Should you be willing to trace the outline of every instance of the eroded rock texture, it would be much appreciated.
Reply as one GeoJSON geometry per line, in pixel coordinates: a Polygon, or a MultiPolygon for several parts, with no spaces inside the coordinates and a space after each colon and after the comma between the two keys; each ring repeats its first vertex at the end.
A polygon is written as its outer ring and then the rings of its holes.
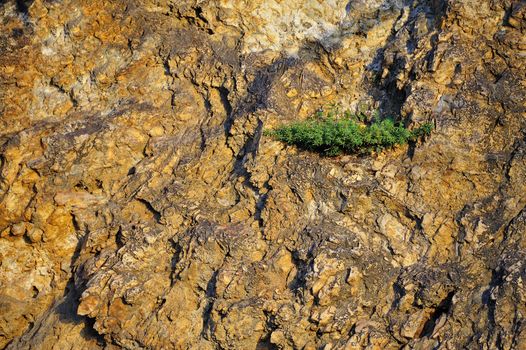
{"type": "Polygon", "coordinates": [[[225,0],[10,0],[0,3],[1,24],[0,41],[0,348],[30,349],[526,349],[526,2],[505,0],[329,0],[325,1],[225,0]],[[436,128],[428,140],[375,155],[323,158],[268,139],[261,131],[284,122],[305,118],[331,102],[356,110],[376,109],[404,120],[412,127],[431,120],[436,128]]]}

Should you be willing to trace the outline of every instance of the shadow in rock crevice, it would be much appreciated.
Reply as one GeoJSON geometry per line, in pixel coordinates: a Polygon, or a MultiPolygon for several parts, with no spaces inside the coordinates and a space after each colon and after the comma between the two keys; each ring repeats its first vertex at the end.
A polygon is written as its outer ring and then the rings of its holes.
{"type": "Polygon", "coordinates": [[[16,2],[17,10],[21,13],[28,16],[29,8],[32,4],[34,0],[16,0],[16,2]]]}
{"type": "Polygon", "coordinates": [[[416,79],[414,68],[410,61],[421,40],[430,40],[432,48],[424,55],[424,60],[429,67],[435,54],[438,41],[436,33],[440,31],[440,24],[447,14],[449,1],[445,0],[437,1],[407,1],[405,9],[410,12],[404,20],[403,11],[394,23],[384,46],[379,48],[370,64],[365,68],[368,73],[364,79],[364,84],[369,86],[369,93],[379,105],[379,110],[382,115],[390,116],[400,120],[402,115],[402,108],[410,93],[407,82],[416,79]],[[423,17],[427,32],[422,33],[418,26],[423,17]],[[401,75],[407,75],[406,83],[398,80],[401,75]],[[403,24],[398,23],[403,20],[403,24]]]}

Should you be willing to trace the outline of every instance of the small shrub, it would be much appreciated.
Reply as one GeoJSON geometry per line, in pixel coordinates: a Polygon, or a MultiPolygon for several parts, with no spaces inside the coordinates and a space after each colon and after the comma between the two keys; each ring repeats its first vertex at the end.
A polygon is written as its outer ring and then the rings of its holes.
{"type": "Polygon", "coordinates": [[[333,110],[324,115],[319,112],[312,118],[306,121],[296,122],[289,125],[284,125],[274,130],[267,131],[266,134],[271,136],[278,140],[307,150],[319,152],[329,156],[334,156],[344,153],[368,153],[404,144],[430,134],[433,128],[432,124],[428,123],[411,130],[389,118],[365,124],[365,115],[353,115],[348,112],[334,114],[333,110]]]}

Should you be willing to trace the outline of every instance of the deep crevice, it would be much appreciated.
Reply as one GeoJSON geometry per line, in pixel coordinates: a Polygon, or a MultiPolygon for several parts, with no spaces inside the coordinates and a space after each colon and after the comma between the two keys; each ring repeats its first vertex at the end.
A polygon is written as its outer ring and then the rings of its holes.
{"type": "Polygon", "coordinates": [[[431,336],[433,332],[437,322],[441,317],[442,315],[446,314],[446,315],[450,313],[453,303],[453,298],[455,294],[455,290],[448,293],[445,299],[442,300],[431,315],[425,324],[421,332],[418,337],[420,338],[427,337],[431,336]]]}
{"type": "Polygon", "coordinates": [[[33,0],[16,0],[16,3],[17,11],[25,15],[28,15],[29,13],[29,8],[33,2],[33,0]]]}
{"type": "Polygon", "coordinates": [[[154,218],[157,223],[160,223],[161,216],[162,216],[160,212],[154,208],[152,204],[148,201],[144,199],[136,197],[135,199],[141,203],[145,205],[145,206],[152,214],[154,218]]]}

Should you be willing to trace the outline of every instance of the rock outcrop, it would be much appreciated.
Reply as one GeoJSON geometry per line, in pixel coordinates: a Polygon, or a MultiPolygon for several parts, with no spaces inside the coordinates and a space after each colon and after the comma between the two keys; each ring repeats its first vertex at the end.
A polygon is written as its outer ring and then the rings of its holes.
{"type": "Polygon", "coordinates": [[[245,1],[239,0],[7,0],[0,3],[0,348],[28,349],[526,349],[526,2],[506,0],[245,1]],[[288,147],[263,135],[263,131],[285,122],[306,118],[320,107],[335,103],[358,112],[376,110],[396,117],[413,127],[432,121],[436,128],[427,140],[374,155],[327,158],[288,147]]]}

